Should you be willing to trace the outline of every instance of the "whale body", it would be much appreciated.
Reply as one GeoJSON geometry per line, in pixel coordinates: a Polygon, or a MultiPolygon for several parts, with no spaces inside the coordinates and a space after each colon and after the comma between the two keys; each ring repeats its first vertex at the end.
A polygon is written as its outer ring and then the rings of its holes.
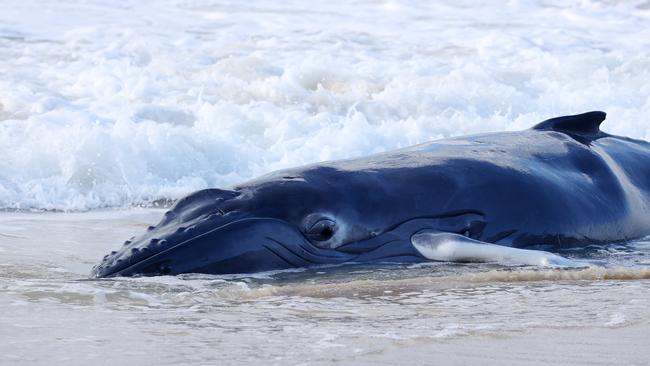
{"type": "Polygon", "coordinates": [[[650,143],[608,134],[598,128],[605,119],[604,112],[589,112],[583,114],[549,119],[525,131],[493,133],[445,139],[361,158],[319,163],[275,172],[227,189],[208,189],[196,192],[178,201],[164,216],[160,222],[107,256],[91,272],[96,277],[198,273],[218,274],[244,273],[343,263],[392,262],[420,262],[432,260],[474,260],[478,256],[466,253],[471,247],[483,261],[493,253],[510,258],[521,258],[524,251],[540,251],[543,264],[563,262],[551,253],[565,248],[631,240],[650,235],[650,143]]]}

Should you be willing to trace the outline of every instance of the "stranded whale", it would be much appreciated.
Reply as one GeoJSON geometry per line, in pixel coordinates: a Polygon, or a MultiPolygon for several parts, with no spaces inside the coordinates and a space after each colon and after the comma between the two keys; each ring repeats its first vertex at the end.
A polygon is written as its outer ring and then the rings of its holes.
{"type": "Polygon", "coordinates": [[[228,190],[210,189],[199,191],[180,200],[164,216],[161,222],[136,239],[127,241],[121,249],[106,256],[92,271],[96,277],[193,273],[243,273],[349,262],[417,262],[431,260],[487,260],[498,258],[526,263],[566,264],[563,258],[538,249],[553,251],[568,247],[629,240],[650,235],[650,144],[644,141],[610,135],[599,130],[606,113],[590,112],[584,114],[554,118],[540,123],[529,130],[478,135],[446,139],[362,158],[328,162],[275,172],[241,184],[228,190]]]}

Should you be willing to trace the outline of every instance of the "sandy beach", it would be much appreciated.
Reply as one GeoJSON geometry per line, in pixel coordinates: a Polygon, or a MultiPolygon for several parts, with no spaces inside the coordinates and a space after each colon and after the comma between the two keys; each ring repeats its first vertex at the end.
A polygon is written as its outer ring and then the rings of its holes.
{"type": "Polygon", "coordinates": [[[447,340],[421,340],[392,345],[377,351],[349,357],[333,357],[309,364],[393,365],[405,362],[414,365],[557,365],[647,365],[650,360],[647,336],[650,329],[647,323],[611,328],[540,329],[532,329],[522,332],[503,334],[474,335],[447,340]]]}

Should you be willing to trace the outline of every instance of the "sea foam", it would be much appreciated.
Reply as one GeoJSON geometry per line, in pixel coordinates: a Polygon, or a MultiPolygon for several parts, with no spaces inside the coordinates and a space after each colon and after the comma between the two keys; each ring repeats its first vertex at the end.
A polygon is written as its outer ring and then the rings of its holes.
{"type": "Polygon", "coordinates": [[[279,3],[261,1],[217,4],[211,1],[109,1],[77,2],[59,1],[29,2],[10,0],[0,3],[0,208],[80,210],[150,204],[159,199],[175,199],[200,188],[227,186],[269,171],[322,160],[359,156],[444,137],[481,132],[524,129],[545,118],[590,110],[606,110],[609,117],[603,128],[608,132],[650,139],[646,116],[650,115],[650,7],[644,2],[484,2],[479,5],[449,1],[427,4],[419,2],[379,2],[306,4],[301,2],[279,3]]]}

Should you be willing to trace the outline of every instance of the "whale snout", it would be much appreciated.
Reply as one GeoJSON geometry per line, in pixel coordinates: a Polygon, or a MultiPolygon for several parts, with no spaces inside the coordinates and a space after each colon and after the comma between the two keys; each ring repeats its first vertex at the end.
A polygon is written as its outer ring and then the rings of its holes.
{"type": "Polygon", "coordinates": [[[246,273],[302,267],[314,257],[318,257],[318,253],[311,253],[303,247],[306,242],[303,235],[293,226],[281,220],[268,218],[245,218],[205,231],[195,230],[196,234],[190,235],[185,231],[150,237],[146,235],[135,241],[129,242],[119,251],[113,252],[104,258],[103,262],[93,268],[92,275],[98,278],[105,277],[124,276],[173,275],[183,273],[210,273],[215,274],[246,273]]]}
{"type": "MultiPolygon", "coordinates": [[[[91,275],[98,278],[118,276],[127,273],[132,273],[153,257],[158,256],[162,253],[176,246],[179,243],[166,239],[161,239],[156,237],[150,238],[145,235],[137,239],[133,238],[124,242],[124,246],[120,250],[114,251],[104,257],[101,263],[93,268],[91,275]]],[[[160,262],[157,271],[160,274],[166,274],[170,270],[160,262]]],[[[143,275],[147,273],[139,271],[143,275]]]]}

